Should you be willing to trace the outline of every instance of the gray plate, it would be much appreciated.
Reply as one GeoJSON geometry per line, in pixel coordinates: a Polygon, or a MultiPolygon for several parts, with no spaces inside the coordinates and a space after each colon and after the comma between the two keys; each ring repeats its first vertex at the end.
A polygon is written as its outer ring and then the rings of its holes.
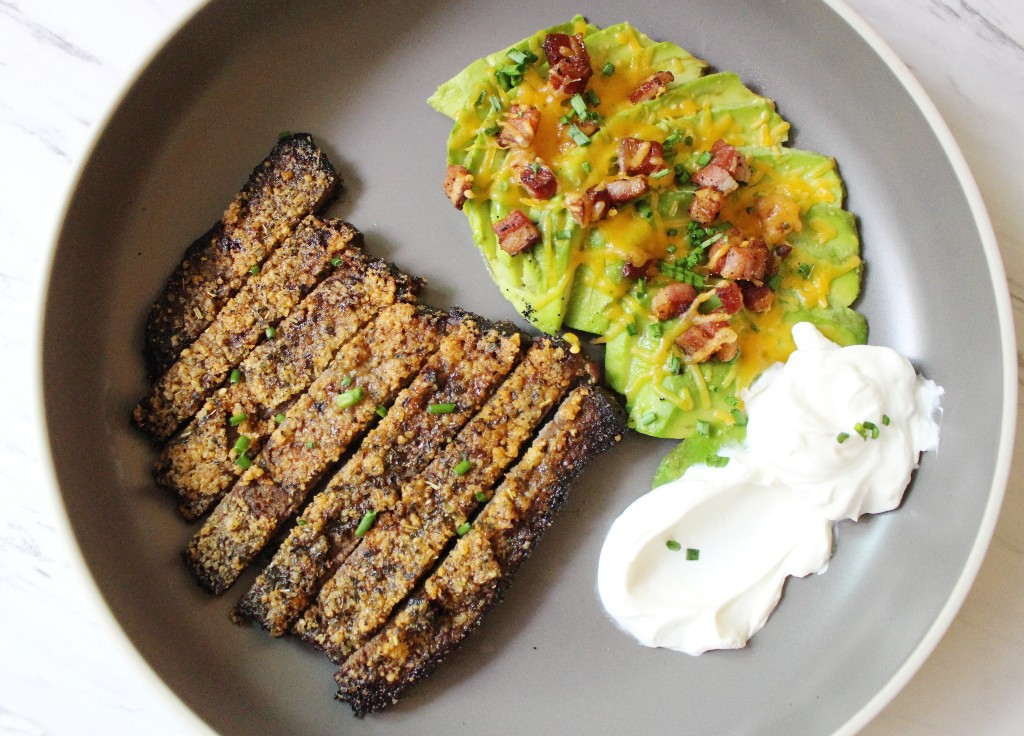
{"type": "Polygon", "coordinates": [[[147,68],[119,105],[83,169],[55,249],[44,332],[44,392],[49,436],[62,499],[87,565],[118,622],[144,657],[179,697],[215,729],[226,734],[636,733],[641,732],[812,734],[854,729],[886,703],[932,648],[965,594],[988,540],[1005,481],[1014,387],[1006,288],[987,222],[960,160],[926,101],[919,107],[892,66],[831,7],[811,0],[780,3],[714,2],[589,3],[356,2],[257,3],[217,1],[189,21],[147,68]],[[775,100],[794,128],[794,145],[836,156],[849,187],[848,207],[859,216],[868,268],[861,310],[869,317],[872,342],[896,347],[947,390],[941,452],[927,456],[901,511],[838,528],[838,552],[825,576],[790,582],[780,609],[747,649],[692,657],[639,647],[605,618],[595,592],[596,561],[605,530],[619,511],[647,488],[654,466],[671,444],[634,436],[592,466],[505,601],[463,648],[395,709],[360,721],[333,700],[333,668],[318,652],[228,623],[227,612],[248,578],[221,600],[198,591],[178,557],[191,531],[148,478],[152,451],[126,420],[145,388],[140,353],[143,314],[187,244],[208,227],[283,130],[312,132],[345,177],[348,192],[330,211],[365,230],[368,250],[430,280],[429,302],[464,306],[492,317],[513,317],[473,249],[467,225],[439,191],[449,122],[423,104],[436,86],[473,59],[582,10],[601,26],[627,19],[656,38],[673,40],[775,100]]]}

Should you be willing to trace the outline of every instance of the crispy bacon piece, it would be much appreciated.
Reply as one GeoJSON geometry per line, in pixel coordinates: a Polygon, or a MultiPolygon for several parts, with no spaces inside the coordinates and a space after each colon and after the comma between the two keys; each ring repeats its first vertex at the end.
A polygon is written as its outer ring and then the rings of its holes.
{"type": "Polygon", "coordinates": [[[642,176],[633,176],[607,182],[606,187],[606,191],[611,203],[615,205],[623,204],[645,194],[649,191],[649,185],[647,179],[642,176]]]}
{"type": "Polygon", "coordinates": [[[590,59],[582,34],[571,35],[559,33],[548,34],[542,46],[550,68],[549,75],[549,85],[553,91],[560,92],[567,97],[583,92],[592,74],[590,59]]]}
{"type": "Polygon", "coordinates": [[[653,276],[657,272],[656,265],[657,261],[654,259],[649,259],[642,264],[638,266],[627,260],[623,265],[621,271],[623,278],[634,280],[653,276]]]}
{"type": "Polygon", "coordinates": [[[693,181],[702,187],[708,187],[716,189],[724,194],[728,194],[738,189],[738,182],[745,182],[749,181],[751,173],[750,167],[745,158],[736,148],[726,143],[721,139],[717,139],[711,148],[712,158],[707,164],[692,176],[693,181]]]}
{"type": "Polygon", "coordinates": [[[703,187],[696,190],[689,211],[691,219],[703,225],[709,225],[716,219],[721,209],[724,198],[723,193],[712,187],[703,187]]]}
{"type": "Polygon", "coordinates": [[[717,311],[721,311],[731,316],[740,310],[743,305],[742,293],[738,285],[732,282],[728,282],[715,287],[715,294],[723,304],[717,311]]]}
{"type": "Polygon", "coordinates": [[[774,303],[775,295],[771,288],[764,284],[757,284],[749,282],[742,282],[740,287],[745,308],[753,312],[761,313],[769,311],[774,303]]]}
{"type": "Polygon", "coordinates": [[[763,239],[753,239],[746,245],[736,245],[724,240],[715,243],[709,251],[708,266],[710,272],[734,280],[750,281],[760,284],[774,268],[772,254],[763,239]]]}
{"type": "Polygon", "coordinates": [[[719,321],[705,321],[694,324],[680,335],[675,342],[685,353],[689,363],[701,363],[713,357],[723,361],[731,360],[736,354],[738,350],[736,344],[738,337],[736,333],[725,320],[719,321]]]}
{"type": "Polygon", "coordinates": [[[518,167],[520,183],[532,198],[545,200],[551,198],[557,193],[557,181],[553,172],[544,165],[536,164],[531,164],[518,167]]]}
{"type": "Polygon", "coordinates": [[[665,71],[659,71],[647,78],[628,96],[631,103],[635,104],[654,99],[661,95],[667,88],[668,84],[674,81],[674,76],[671,72],[665,71]]]}
{"type": "Polygon", "coordinates": [[[666,167],[665,161],[663,157],[663,146],[659,142],[627,137],[620,140],[618,148],[618,164],[620,173],[627,175],[649,175],[666,167]]]}
{"type": "Polygon", "coordinates": [[[526,148],[531,145],[539,127],[541,115],[539,109],[533,106],[513,104],[510,109],[497,140],[499,146],[505,148],[526,148]]]}
{"type": "Polygon", "coordinates": [[[704,188],[710,188],[727,195],[738,189],[738,182],[729,174],[727,170],[712,163],[710,163],[692,175],[693,182],[704,188]]]}
{"type": "Polygon", "coordinates": [[[566,195],[564,203],[566,208],[579,225],[586,226],[607,216],[611,201],[609,194],[601,185],[587,189],[584,193],[570,193],[566,195]]]}
{"type": "Polygon", "coordinates": [[[541,236],[536,226],[522,211],[517,209],[513,211],[503,219],[492,225],[492,229],[497,235],[500,247],[508,254],[514,256],[541,241],[541,236]]]}
{"type": "Polygon", "coordinates": [[[449,164],[447,168],[444,184],[444,190],[447,197],[458,210],[462,209],[471,191],[473,176],[465,166],[449,164]]]}
{"type": "Polygon", "coordinates": [[[681,315],[690,306],[697,296],[696,290],[691,284],[681,283],[670,283],[658,291],[652,299],[652,312],[657,319],[663,321],[681,315]]]}

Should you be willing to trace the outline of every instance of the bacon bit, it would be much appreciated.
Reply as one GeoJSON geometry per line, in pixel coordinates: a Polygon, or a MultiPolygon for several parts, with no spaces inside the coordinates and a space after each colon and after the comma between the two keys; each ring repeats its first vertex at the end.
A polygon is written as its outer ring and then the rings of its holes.
{"type": "Polygon", "coordinates": [[[522,211],[517,209],[513,211],[503,219],[492,225],[492,229],[498,237],[500,247],[512,257],[541,241],[541,236],[536,226],[522,211]]]}
{"type": "Polygon", "coordinates": [[[623,265],[621,271],[623,278],[634,280],[653,276],[656,272],[656,267],[657,261],[654,259],[649,259],[642,264],[638,266],[627,260],[623,265]]]}
{"type": "Polygon", "coordinates": [[[553,172],[544,165],[523,165],[518,168],[521,184],[531,197],[544,200],[552,198],[557,193],[557,181],[553,172]]]}
{"type": "Polygon", "coordinates": [[[696,298],[697,292],[692,285],[684,283],[671,283],[659,290],[652,299],[652,312],[658,320],[663,321],[678,316],[687,310],[696,298]]]}
{"type": "Polygon", "coordinates": [[[621,205],[645,194],[649,191],[649,185],[647,179],[642,176],[633,176],[607,182],[606,189],[609,198],[612,204],[617,205],[621,205]]]}
{"type": "Polygon", "coordinates": [[[583,92],[592,74],[590,59],[582,34],[571,35],[559,33],[548,34],[542,46],[550,68],[549,75],[549,85],[553,91],[560,92],[567,97],[583,92]]]}
{"type": "Polygon", "coordinates": [[[444,183],[444,190],[447,197],[457,209],[461,210],[471,191],[473,176],[465,166],[459,165],[448,165],[444,183]]]}
{"type": "Polygon", "coordinates": [[[620,140],[618,148],[618,164],[620,172],[630,176],[639,174],[648,175],[665,168],[666,166],[663,156],[663,147],[661,143],[635,138],[627,137],[620,140]]]}
{"type": "Polygon", "coordinates": [[[510,108],[508,115],[504,122],[500,133],[497,139],[497,144],[503,148],[510,148],[514,147],[525,148],[531,145],[539,127],[541,114],[539,109],[533,106],[523,106],[514,103],[510,108]]]}
{"type": "Polygon", "coordinates": [[[674,76],[671,72],[665,71],[659,71],[647,78],[629,95],[629,99],[632,104],[638,104],[642,102],[654,99],[661,95],[667,88],[668,84],[674,81],[674,76]]]}
{"type": "Polygon", "coordinates": [[[763,240],[755,239],[744,246],[733,245],[725,241],[716,242],[709,251],[708,266],[710,272],[731,279],[762,283],[774,265],[771,252],[763,240]]]}
{"type": "Polygon", "coordinates": [[[802,228],[802,222],[800,218],[800,207],[793,199],[781,194],[773,193],[757,199],[754,204],[754,213],[760,222],[765,240],[770,244],[781,244],[792,232],[799,232],[802,228]]]}
{"type": "Polygon", "coordinates": [[[742,292],[737,284],[729,281],[728,283],[720,285],[715,288],[715,295],[719,298],[722,303],[721,309],[715,311],[721,311],[731,316],[737,312],[742,308],[743,304],[742,292]]]}
{"type": "Polygon", "coordinates": [[[762,284],[756,284],[748,282],[742,282],[740,287],[745,308],[752,312],[761,313],[769,311],[774,303],[775,295],[769,286],[762,284]]]}
{"type": "Polygon", "coordinates": [[[749,182],[751,175],[751,169],[744,156],[733,146],[718,138],[711,147],[712,158],[709,164],[718,166],[725,170],[736,180],[744,183],[749,182]]]}
{"type": "Polygon", "coordinates": [[[724,195],[716,189],[708,187],[703,187],[696,190],[689,211],[691,219],[703,225],[709,225],[716,219],[721,209],[724,199],[724,195]]]}
{"type": "Polygon", "coordinates": [[[723,320],[695,323],[680,335],[675,342],[683,350],[687,357],[687,361],[691,363],[702,363],[709,359],[713,356],[724,361],[731,360],[738,351],[737,346],[738,334],[728,326],[728,322],[723,320]]]}
{"type": "Polygon", "coordinates": [[[579,225],[586,226],[594,222],[605,218],[609,213],[610,198],[608,193],[601,184],[587,190],[583,194],[575,193],[570,193],[565,196],[564,204],[566,208],[579,225]]]}
{"type": "Polygon", "coordinates": [[[738,182],[731,176],[727,170],[713,163],[710,163],[692,175],[692,181],[702,187],[711,188],[725,194],[730,194],[738,188],[738,182]]]}
{"type": "Polygon", "coordinates": [[[789,255],[792,251],[792,246],[787,243],[783,243],[776,246],[773,250],[775,256],[779,259],[783,259],[789,255]]]}

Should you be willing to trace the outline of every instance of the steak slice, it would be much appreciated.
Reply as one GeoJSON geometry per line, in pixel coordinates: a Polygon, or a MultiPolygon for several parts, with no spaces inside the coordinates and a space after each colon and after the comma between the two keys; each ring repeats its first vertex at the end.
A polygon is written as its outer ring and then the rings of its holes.
{"type": "Polygon", "coordinates": [[[166,283],[163,291],[151,308],[145,326],[144,356],[151,379],[163,375],[186,347],[199,337],[226,303],[242,285],[250,268],[262,263],[298,222],[325,203],[333,193],[338,182],[334,169],[309,135],[304,133],[286,136],[279,140],[265,160],[253,170],[245,186],[225,211],[220,222],[188,247],[181,262],[166,283]]]}
{"type": "Polygon", "coordinates": [[[626,431],[624,417],[615,400],[599,388],[579,387],[565,400],[520,461],[438,568],[380,631],[344,662],[336,676],[339,698],[349,703],[358,716],[392,705],[412,685],[430,675],[440,662],[480,623],[481,617],[502,598],[524,559],[529,555],[566,497],[569,487],[589,460],[616,444],[626,431]]]}
{"type": "Polygon", "coordinates": [[[183,432],[166,443],[152,472],[157,485],[177,495],[182,516],[191,521],[206,512],[244,471],[229,454],[239,435],[249,436],[248,458],[255,457],[292,401],[304,392],[346,342],[383,307],[413,298],[422,282],[399,272],[380,259],[370,259],[355,249],[343,252],[333,274],[308,295],[278,327],[276,337],[257,346],[239,366],[242,380],[217,390],[183,432]],[[242,422],[232,427],[231,417],[246,416],[242,422]]]}
{"type": "Polygon", "coordinates": [[[261,339],[276,340],[276,326],[332,269],[332,260],[361,243],[362,235],[351,226],[338,220],[323,222],[309,215],[269,257],[262,268],[232,297],[196,341],[184,350],[168,371],[155,383],[150,392],[135,408],[133,416],[137,425],[158,440],[166,440],[185,420],[194,415],[239,362],[248,355],[261,339]]]}
{"type": "Polygon", "coordinates": [[[436,560],[479,504],[487,499],[505,469],[514,462],[543,418],[585,371],[586,362],[571,355],[563,343],[541,337],[522,364],[445,450],[421,474],[402,488],[400,503],[392,513],[383,514],[321,589],[316,601],[295,624],[294,632],[319,647],[338,663],[370,637],[436,560]]]}
{"type": "Polygon", "coordinates": [[[185,560],[204,587],[217,594],[229,587],[280,526],[297,509],[316,482],[377,416],[377,407],[386,406],[415,375],[439,345],[445,315],[401,302],[381,310],[375,319],[339,350],[331,364],[292,406],[284,423],[272,434],[258,458],[221,501],[187,546],[185,560]]]}
{"type": "Polygon", "coordinates": [[[283,635],[317,592],[322,575],[333,570],[333,557],[342,556],[351,548],[352,532],[366,511],[382,512],[394,507],[401,485],[416,475],[456,434],[520,360],[522,335],[510,324],[487,326],[471,315],[457,314],[453,328],[413,382],[399,395],[388,412],[323,491],[313,498],[269,565],[238,604],[237,616],[257,620],[275,636],[283,635]],[[332,549],[324,527],[329,523],[341,523],[348,531],[339,550],[332,549]]]}

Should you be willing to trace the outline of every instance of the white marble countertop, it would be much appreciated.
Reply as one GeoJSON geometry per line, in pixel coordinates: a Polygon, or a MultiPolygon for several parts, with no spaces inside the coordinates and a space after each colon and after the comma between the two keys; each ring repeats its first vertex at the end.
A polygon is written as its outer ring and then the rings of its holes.
{"type": "MultiPolygon", "coordinates": [[[[148,678],[139,675],[136,658],[123,652],[86,580],[81,576],[56,515],[32,398],[22,387],[35,386],[36,350],[34,330],[52,229],[59,215],[59,198],[108,108],[155,48],[197,4],[197,0],[104,0],[88,3],[65,0],[0,0],[0,138],[3,142],[3,174],[0,178],[0,381],[11,398],[0,434],[0,703],[0,734],[181,734],[188,728],[148,678]]],[[[1024,4],[1016,0],[849,0],[915,73],[947,121],[977,179],[992,218],[1008,274],[1017,325],[1024,313],[1024,207],[1019,202],[1024,186],[1024,124],[1024,4]]],[[[910,684],[863,732],[870,735],[1024,734],[1024,469],[1015,461],[999,525],[977,581],[947,635],[910,684]]]]}

